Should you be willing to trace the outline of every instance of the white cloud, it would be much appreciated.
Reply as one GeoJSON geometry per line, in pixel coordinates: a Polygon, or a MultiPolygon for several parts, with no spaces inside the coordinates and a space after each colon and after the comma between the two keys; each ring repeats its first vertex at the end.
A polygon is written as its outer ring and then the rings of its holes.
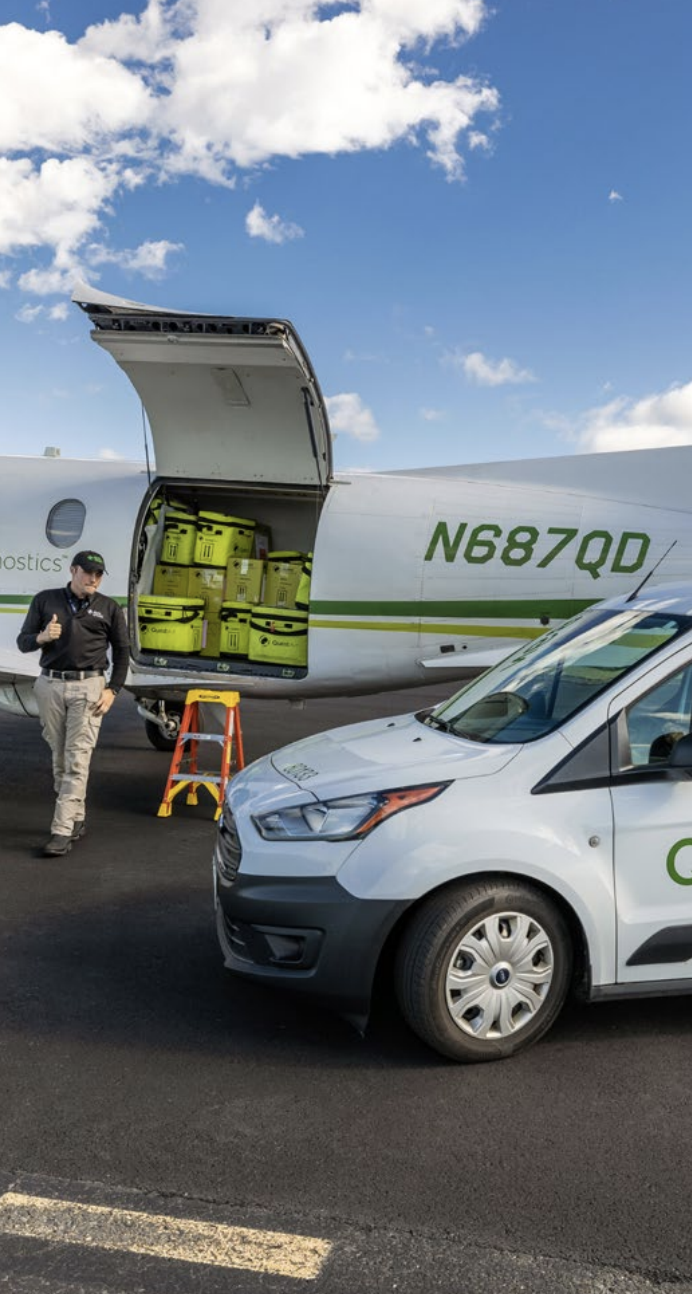
{"type": "Polygon", "coordinates": [[[461,370],[469,381],[478,385],[495,387],[512,384],[523,384],[536,381],[535,375],[529,369],[523,369],[513,360],[506,358],[497,361],[490,359],[478,351],[467,353],[458,350],[450,352],[446,352],[442,358],[442,363],[461,370]]]}
{"type": "Polygon", "coordinates": [[[34,268],[21,275],[18,280],[18,285],[23,291],[38,295],[46,295],[60,293],[69,293],[74,280],[80,276],[75,267],[71,268],[69,264],[64,268],[53,265],[43,269],[34,268]]]}
{"type": "Polygon", "coordinates": [[[445,411],[440,409],[423,407],[419,409],[419,414],[424,421],[431,422],[437,422],[443,420],[445,416],[445,411]]]}
{"type": "Polygon", "coordinates": [[[269,242],[277,244],[303,237],[305,232],[299,225],[284,221],[276,214],[269,217],[258,200],[246,217],[246,230],[251,237],[261,238],[269,242]]]}
{"type": "Polygon", "coordinates": [[[11,282],[11,275],[9,271],[0,271],[0,290],[5,289],[9,289],[11,282]]]}
{"type": "Polygon", "coordinates": [[[33,323],[43,312],[45,308],[41,305],[31,306],[24,304],[17,313],[15,317],[19,322],[28,324],[33,323]]]}
{"type": "Polygon", "coordinates": [[[615,189],[611,189],[608,198],[609,202],[613,203],[620,202],[624,200],[622,195],[615,189]]]}
{"type": "MultiPolygon", "coordinates": [[[[148,0],[141,13],[95,24],[74,44],[57,30],[35,31],[16,22],[0,26],[0,150],[4,155],[0,180],[0,254],[15,254],[28,246],[49,248],[64,275],[70,259],[111,213],[114,200],[137,185],[185,173],[233,188],[237,169],[261,166],[274,158],[348,153],[387,148],[400,141],[423,149],[449,180],[463,178],[463,148],[485,147],[486,136],[477,119],[497,114],[498,92],[477,75],[444,76],[419,60],[436,46],[456,47],[479,31],[488,13],[487,0],[353,0],[348,6],[299,0],[148,0]]],[[[298,237],[302,230],[256,208],[250,233],[275,241],[298,237]]],[[[35,275],[32,290],[54,291],[50,280],[35,275]]],[[[41,0],[40,11],[50,17],[48,0],[41,0]]]]}
{"type": "Polygon", "coordinates": [[[677,385],[662,393],[650,395],[638,400],[621,397],[588,411],[580,421],[576,434],[580,449],[587,452],[602,452],[692,444],[692,382],[682,385],[677,385]]]}
{"type": "Polygon", "coordinates": [[[480,149],[487,152],[493,147],[490,139],[487,134],[481,131],[471,130],[468,135],[468,143],[471,150],[480,149]]]}
{"type": "Polygon", "coordinates": [[[141,15],[123,14],[115,20],[107,20],[89,27],[79,44],[79,49],[89,56],[100,56],[128,62],[159,64],[169,58],[173,48],[174,35],[171,20],[174,16],[170,7],[168,21],[162,0],[149,0],[141,15]]]}
{"type": "Polygon", "coordinates": [[[87,245],[82,252],[83,261],[78,259],[70,253],[68,245],[58,252],[52,265],[44,268],[33,268],[19,277],[18,284],[23,291],[37,295],[46,295],[71,292],[75,280],[86,277],[85,269],[92,270],[103,264],[115,264],[130,272],[137,272],[149,279],[160,278],[168,268],[167,259],[173,253],[184,250],[184,245],[161,240],[145,242],[135,249],[114,250],[97,243],[87,245]]]}
{"type": "Polygon", "coordinates": [[[20,308],[14,317],[21,323],[30,324],[34,323],[40,318],[46,318],[54,322],[62,322],[68,318],[68,306],[66,302],[62,302],[50,307],[39,304],[31,306],[27,303],[20,308]]]}
{"type": "Polygon", "coordinates": [[[403,44],[411,46],[419,39],[430,39],[444,35],[454,38],[464,34],[468,36],[475,34],[483,24],[486,12],[485,0],[370,0],[368,7],[379,19],[396,31],[403,44]]]}
{"type": "Polygon", "coordinates": [[[325,399],[332,431],[352,436],[359,441],[368,442],[377,439],[380,433],[371,410],[364,405],[359,395],[355,393],[342,393],[325,399]]]}
{"type": "Polygon", "coordinates": [[[99,223],[101,211],[118,187],[117,171],[111,167],[100,167],[90,158],[75,158],[62,161],[52,157],[37,168],[29,158],[13,160],[0,156],[0,253],[12,253],[22,248],[48,246],[55,251],[59,264],[99,223]]]}
{"type": "Polygon", "coordinates": [[[154,279],[161,277],[167,270],[167,260],[174,252],[184,251],[184,244],[170,242],[166,240],[144,242],[134,249],[114,250],[98,244],[90,244],[85,251],[85,259],[90,266],[97,266],[108,263],[117,265],[131,272],[140,272],[145,278],[154,279]]]}
{"type": "Polygon", "coordinates": [[[161,105],[168,132],[179,150],[170,160],[171,167],[204,174],[212,162],[221,168],[254,166],[276,156],[297,157],[310,153],[332,154],[387,147],[399,140],[427,142],[430,157],[453,179],[463,172],[458,137],[469,130],[478,112],[497,110],[497,92],[476,78],[460,76],[448,82],[423,75],[411,65],[408,52],[417,42],[451,41],[478,30],[484,13],[484,2],[467,3],[463,0],[365,0],[331,16],[311,0],[261,0],[251,5],[235,0],[198,0],[192,26],[174,43],[170,94],[161,105]]]}
{"type": "Polygon", "coordinates": [[[0,28],[0,150],[6,154],[39,149],[52,153],[74,154],[111,144],[116,138],[122,148],[127,133],[137,122],[141,127],[153,109],[153,101],[142,79],[114,60],[70,44],[63,35],[53,30],[42,33],[11,23],[0,28]]]}

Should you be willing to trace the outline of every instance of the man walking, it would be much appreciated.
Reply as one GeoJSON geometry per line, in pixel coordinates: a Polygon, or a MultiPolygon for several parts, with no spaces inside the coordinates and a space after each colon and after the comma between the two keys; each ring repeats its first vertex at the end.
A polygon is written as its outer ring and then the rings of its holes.
{"type": "Polygon", "coordinates": [[[40,592],[33,598],[16,644],[22,652],[30,652],[41,648],[41,672],[34,687],[44,738],[51,747],[56,798],[50,837],[43,850],[47,856],[64,856],[85,832],[85,800],[90,763],[102,721],[126,679],[128,663],[128,644],[126,620],[118,603],[98,592],[105,567],[103,557],[96,551],[79,551],[72,561],[70,582],[65,587],[40,592]],[[111,679],[105,684],[109,645],[112,651],[111,679]]]}

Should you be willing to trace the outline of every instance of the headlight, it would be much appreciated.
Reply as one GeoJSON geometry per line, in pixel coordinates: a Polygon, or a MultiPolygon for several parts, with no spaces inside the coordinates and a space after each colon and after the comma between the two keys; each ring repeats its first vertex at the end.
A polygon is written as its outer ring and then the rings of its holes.
{"type": "Polygon", "coordinates": [[[253,817],[253,823],[265,840],[300,840],[317,839],[336,840],[357,839],[363,837],[382,821],[403,810],[431,800],[450,784],[446,782],[427,786],[383,791],[323,801],[316,801],[297,807],[279,809],[267,814],[253,817]]]}

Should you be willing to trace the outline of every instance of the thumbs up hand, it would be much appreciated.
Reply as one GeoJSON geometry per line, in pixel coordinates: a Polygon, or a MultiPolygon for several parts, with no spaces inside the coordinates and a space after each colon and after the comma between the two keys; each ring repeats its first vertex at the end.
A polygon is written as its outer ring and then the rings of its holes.
{"type": "Polygon", "coordinates": [[[57,614],[54,613],[50,621],[37,637],[36,641],[40,644],[45,644],[60,637],[62,632],[62,626],[58,620],[57,614]]]}

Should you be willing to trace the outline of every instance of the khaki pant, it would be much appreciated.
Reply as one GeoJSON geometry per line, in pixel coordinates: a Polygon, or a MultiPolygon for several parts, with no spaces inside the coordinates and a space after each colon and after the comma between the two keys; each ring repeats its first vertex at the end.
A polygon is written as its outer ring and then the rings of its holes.
{"type": "Polygon", "coordinates": [[[102,675],[81,680],[67,681],[39,676],[34,688],[43,734],[52,751],[54,785],[57,798],[51,828],[51,834],[71,835],[75,822],[85,820],[85,800],[90,763],[101,725],[101,717],[93,712],[106,683],[102,675]]]}

